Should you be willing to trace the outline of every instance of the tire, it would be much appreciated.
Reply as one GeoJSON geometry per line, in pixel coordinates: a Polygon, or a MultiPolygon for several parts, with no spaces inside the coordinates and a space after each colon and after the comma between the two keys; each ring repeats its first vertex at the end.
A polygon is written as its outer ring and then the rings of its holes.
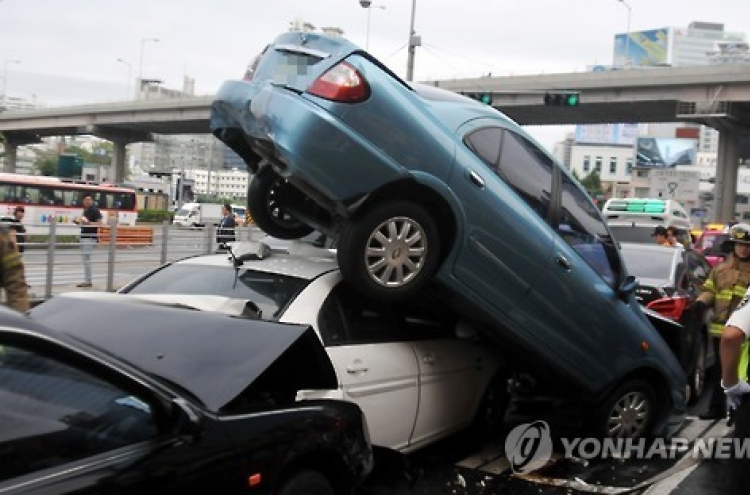
{"type": "Polygon", "coordinates": [[[297,239],[305,236],[313,232],[313,228],[294,218],[286,209],[293,202],[304,202],[304,195],[286,180],[275,173],[270,165],[266,164],[252,177],[248,191],[248,208],[255,223],[258,227],[269,235],[281,239],[297,239]]]}
{"type": "Polygon", "coordinates": [[[706,369],[707,343],[704,338],[700,340],[694,362],[693,370],[689,376],[688,379],[689,392],[688,405],[693,405],[699,401],[705,391],[706,375],[706,369]]]}
{"type": "Polygon", "coordinates": [[[489,382],[475,414],[473,422],[470,429],[471,436],[482,441],[498,438],[502,431],[505,424],[505,416],[509,402],[509,395],[507,389],[507,378],[504,374],[499,373],[489,382]]]}
{"type": "Polygon", "coordinates": [[[275,493],[275,495],[335,495],[335,491],[329,481],[322,474],[317,471],[311,470],[304,470],[296,473],[283,482],[275,493]]]}
{"type": "Polygon", "coordinates": [[[380,203],[344,223],[338,242],[337,255],[343,278],[366,296],[383,301],[391,301],[409,297],[424,288],[437,270],[439,263],[439,236],[436,223],[424,207],[408,201],[396,201],[388,203],[380,203]]]}
{"type": "Polygon", "coordinates": [[[650,436],[651,428],[657,415],[656,395],[652,386],[643,380],[636,379],[627,381],[618,387],[613,393],[608,396],[595,413],[592,425],[592,434],[601,438],[631,438],[635,439],[650,436]]]}

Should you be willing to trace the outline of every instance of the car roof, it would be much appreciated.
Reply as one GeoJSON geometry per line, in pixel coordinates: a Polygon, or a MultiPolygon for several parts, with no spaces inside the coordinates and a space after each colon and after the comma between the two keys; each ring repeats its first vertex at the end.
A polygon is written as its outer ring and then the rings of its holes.
{"type": "MultiPolygon", "coordinates": [[[[321,275],[338,269],[335,250],[318,248],[304,241],[286,241],[265,238],[259,242],[239,242],[231,243],[231,247],[237,259],[248,258],[241,266],[261,271],[311,280],[321,275]],[[270,248],[262,259],[251,257],[261,249],[262,243],[270,248]]],[[[228,252],[221,254],[201,255],[185,258],[174,262],[172,264],[229,267],[233,267],[233,258],[228,252]]]]}
{"type": "Polygon", "coordinates": [[[337,381],[334,369],[322,345],[311,327],[243,318],[236,318],[214,313],[177,308],[173,305],[118,294],[98,293],[61,294],[35,307],[29,314],[33,320],[61,334],[130,364],[149,375],[178,385],[191,393],[209,410],[219,411],[272,369],[284,368],[284,388],[293,392],[303,389],[330,389],[336,387],[337,381]]]}

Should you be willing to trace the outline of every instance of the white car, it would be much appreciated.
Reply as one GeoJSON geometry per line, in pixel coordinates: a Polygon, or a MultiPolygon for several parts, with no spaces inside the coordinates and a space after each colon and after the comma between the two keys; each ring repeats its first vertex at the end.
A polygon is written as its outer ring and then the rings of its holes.
{"type": "MultiPolygon", "coordinates": [[[[373,444],[406,452],[414,451],[450,434],[471,427],[483,432],[496,432],[501,425],[507,404],[506,376],[496,354],[487,342],[480,341],[476,332],[432,297],[425,295],[401,303],[389,304],[366,299],[344,282],[335,262],[335,253],[298,242],[298,253],[272,251],[266,245],[235,243],[232,250],[235,256],[224,254],[195,256],[164,265],[123,287],[119,293],[174,295],[222,296],[247,302],[246,314],[258,313],[261,319],[312,325],[322,341],[337,372],[338,389],[324,392],[322,396],[356,402],[365,413],[373,444]]],[[[320,397],[322,393],[309,391],[302,395],[320,397]]]]}

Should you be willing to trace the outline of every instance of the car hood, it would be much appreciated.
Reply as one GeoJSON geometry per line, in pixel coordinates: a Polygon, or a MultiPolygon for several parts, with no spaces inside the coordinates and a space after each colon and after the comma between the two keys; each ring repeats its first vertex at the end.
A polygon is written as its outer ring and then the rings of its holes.
{"type": "Polygon", "coordinates": [[[274,378],[274,392],[291,393],[304,389],[336,389],[337,381],[335,371],[318,337],[310,326],[275,323],[177,307],[173,305],[120,295],[90,293],[85,296],[61,295],[39,305],[29,312],[31,318],[49,328],[127,363],[154,377],[176,384],[191,393],[209,410],[219,411],[259,380],[274,378]]]}

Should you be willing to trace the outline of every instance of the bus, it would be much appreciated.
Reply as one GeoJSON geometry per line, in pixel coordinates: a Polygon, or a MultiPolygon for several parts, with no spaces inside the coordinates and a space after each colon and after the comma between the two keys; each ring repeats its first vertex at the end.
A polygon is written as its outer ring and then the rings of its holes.
{"type": "Polygon", "coordinates": [[[22,205],[25,210],[24,224],[28,233],[32,235],[49,233],[49,227],[54,218],[59,228],[58,233],[69,234],[77,234],[79,228],[72,220],[83,213],[82,200],[84,194],[88,193],[92,195],[95,204],[101,211],[104,223],[109,224],[115,217],[120,225],[134,226],[137,219],[136,192],[132,189],[106,184],[93,184],[77,182],[59,178],[8,173],[0,173],[0,217],[12,217],[14,208],[22,205]]]}

